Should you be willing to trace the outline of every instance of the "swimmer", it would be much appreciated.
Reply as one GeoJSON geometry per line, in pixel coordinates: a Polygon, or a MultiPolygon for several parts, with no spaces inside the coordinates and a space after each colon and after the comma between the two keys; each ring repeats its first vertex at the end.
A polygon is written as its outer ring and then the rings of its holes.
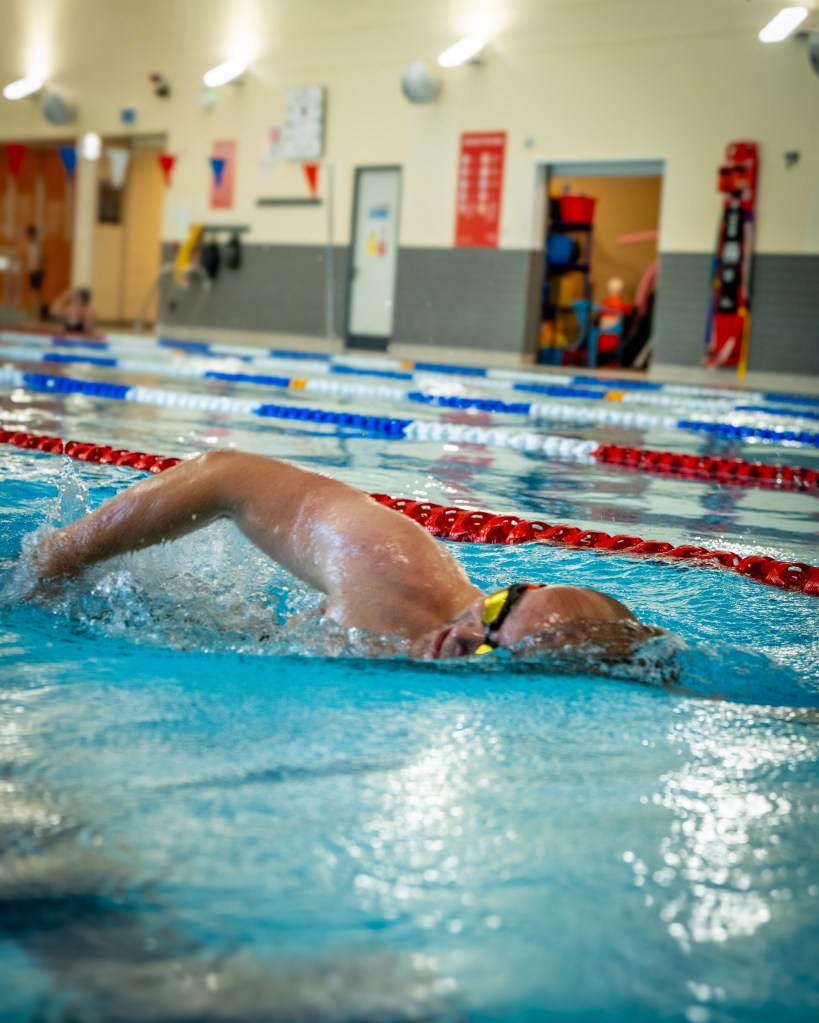
{"type": "Polygon", "coordinates": [[[374,501],[367,494],[337,480],[271,458],[234,451],[213,451],[182,462],[166,472],[135,484],[83,518],[43,538],[34,553],[34,567],[41,583],[62,579],[102,560],[177,538],[225,517],[233,520],[243,534],[275,561],[326,596],[325,614],[343,626],[399,637],[410,657],[433,660],[463,657],[516,646],[529,638],[544,647],[554,647],[558,635],[577,645],[591,639],[613,657],[625,656],[657,630],[641,625],[622,603],[596,590],[566,585],[541,586],[527,582],[505,588],[487,597],[468,577],[458,561],[418,523],[374,501]]]}
{"type": "Polygon", "coordinates": [[[95,335],[96,316],[91,303],[92,296],[89,288],[68,288],[49,306],[49,315],[61,322],[64,330],[68,333],[81,333],[85,335],[95,335]]]}

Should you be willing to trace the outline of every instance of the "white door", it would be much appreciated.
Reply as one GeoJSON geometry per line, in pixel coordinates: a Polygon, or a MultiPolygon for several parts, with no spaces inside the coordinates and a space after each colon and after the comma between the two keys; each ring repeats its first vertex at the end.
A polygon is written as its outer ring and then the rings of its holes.
{"type": "Polygon", "coordinates": [[[392,334],[394,314],[394,299],[397,262],[401,169],[393,167],[358,168],[356,175],[355,206],[348,310],[347,343],[352,347],[385,349],[392,334]]]}

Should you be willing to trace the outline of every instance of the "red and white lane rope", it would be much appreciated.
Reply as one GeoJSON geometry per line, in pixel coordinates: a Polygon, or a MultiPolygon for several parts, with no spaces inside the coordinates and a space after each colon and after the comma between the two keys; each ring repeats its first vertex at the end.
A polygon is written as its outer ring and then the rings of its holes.
{"type": "MultiPolygon", "coordinates": [[[[537,542],[575,548],[638,556],[658,556],[694,564],[725,568],[762,583],[819,597],[819,568],[800,562],[786,562],[763,555],[741,556],[730,551],[712,550],[696,545],[675,545],[667,541],[647,540],[632,535],[608,533],[565,525],[553,525],[541,520],[527,520],[515,515],[501,515],[380,494],[372,494],[373,499],[412,518],[437,537],[451,541],[498,544],[537,542]]],[[[181,459],[76,441],[64,441],[58,437],[0,428],[0,442],[31,450],[60,454],[85,462],[122,465],[147,472],[158,473],[175,466],[181,459]]]]}

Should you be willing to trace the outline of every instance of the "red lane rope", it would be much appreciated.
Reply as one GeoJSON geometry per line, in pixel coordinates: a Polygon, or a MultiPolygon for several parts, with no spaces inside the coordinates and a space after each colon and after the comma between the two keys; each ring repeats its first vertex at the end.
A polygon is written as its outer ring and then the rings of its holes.
{"type": "MultiPolygon", "coordinates": [[[[540,520],[526,520],[516,515],[502,515],[381,494],[371,494],[376,501],[412,518],[437,537],[451,541],[498,544],[514,544],[533,541],[581,549],[592,549],[613,553],[660,556],[696,564],[724,567],[759,582],[819,597],[819,568],[800,562],[786,562],[762,555],[741,556],[729,551],[708,549],[694,545],[680,545],[623,534],[611,535],[602,531],[586,530],[567,525],[552,525],[540,520]]],[[[122,465],[157,474],[176,465],[180,459],[75,441],[0,428],[0,442],[27,449],[60,454],[85,462],[122,465]]]]}
{"type": "Polygon", "coordinates": [[[599,446],[592,454],[597,462],[613,464],[651,473],[670,474],[702,480],[712,480],[721,484],[734,484],[793,490],[815,491],[819,494],[819,471],[806,468],[778,464],[770,465],[742,460],[677,453],[604,444],[599,446]]]}

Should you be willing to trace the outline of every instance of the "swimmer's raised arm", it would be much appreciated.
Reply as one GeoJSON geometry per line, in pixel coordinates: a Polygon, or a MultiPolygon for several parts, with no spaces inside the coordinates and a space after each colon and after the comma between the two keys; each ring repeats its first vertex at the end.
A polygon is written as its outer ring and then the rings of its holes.
{"type": "Polygon", "coordinates": [[[292,548],[305,504],[327,488],[349,489],[345,485],[276,460],[232,451],[212,452],[184,461],[160,475],[143,480],[112,498],[90,514],[44,538],[35,554],[35,564],[41,579],[73,574],[92,564],[126,552],[137,550],[185,535],[220,518],[233,518],[258,545],[299,575],[315,575],[307,566],[298,566],[285,548],[292,548]]]}
{"type": "Polygon", "coordinates": [[[458,564],[418,524],[374,502],[368,495],[342,482],[268,457],[229,451],[205,453],[128,488],[85,517],[43,538],[34,555],[34,565],[42,581],[70,575],[102,560],[183,536],[220,518],[232,518],[247,537],[287,570],[329,596],[329,610],[340,620],[378,627],[386,616],[391,624],[399,612],[402,620],[433,613],[440,601],[442,614],[460,606],[475,591],[458,564]],[[431,579],[437,580],[432,597],[431,579]]]}

